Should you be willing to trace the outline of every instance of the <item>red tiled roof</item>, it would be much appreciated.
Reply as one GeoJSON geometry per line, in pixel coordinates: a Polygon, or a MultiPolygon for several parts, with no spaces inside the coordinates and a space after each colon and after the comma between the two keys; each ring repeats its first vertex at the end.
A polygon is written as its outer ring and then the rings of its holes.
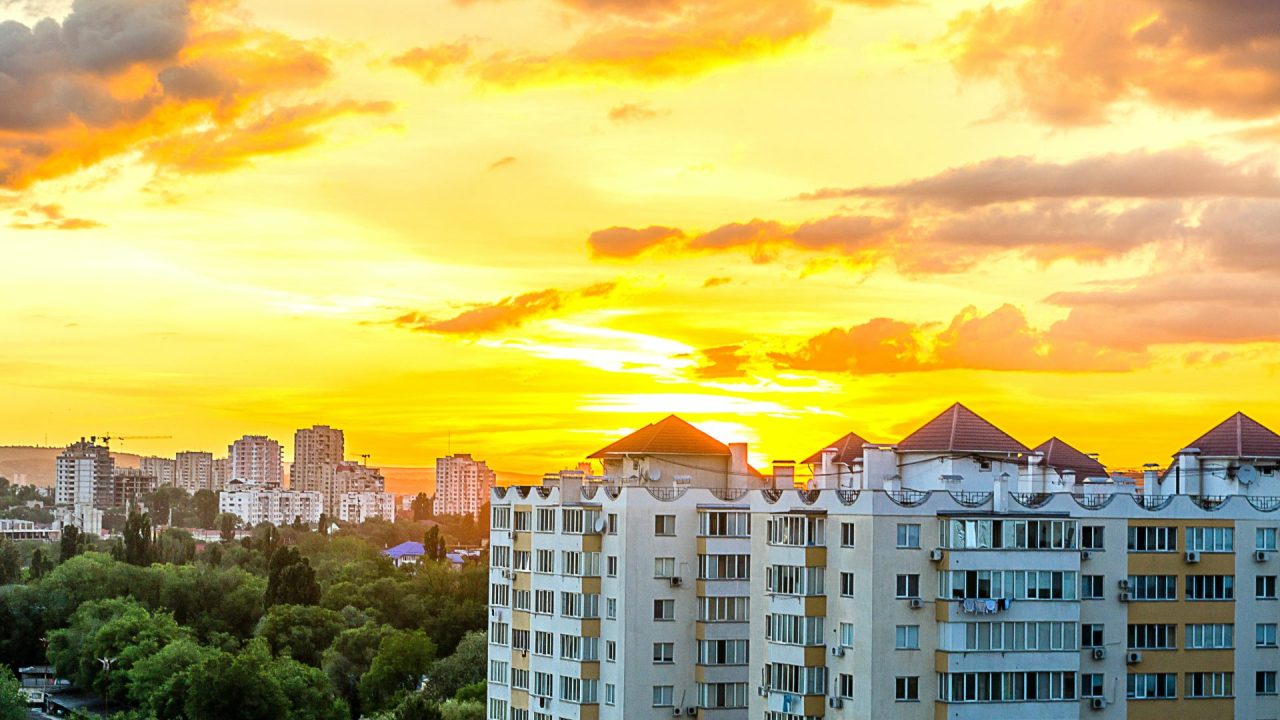
{"type": "Polygon", "coordinates": [[[589,459],[601,459],[622,454],[649,455],[730,455],[729,447],[673,414],[658,422],[650,424],[588,456],[589,459]]]}
{"type": "Polygon", "coordinates": [[[1032,450],[1044,454],[1043,464],[1058,471],[1073,470],[1078,480],[1082,480],[1087,477],[1108,477],[1107,469],[1100,462],[1056,437],[1052,437],[1032,450]]]}
{"type": "Polygon", "coordinates": [[[1240,412],[1238,412],[1187,446],[1199,449],[1202,456],[1227,457],[1280,457],[1280,435],[1240,412]]]}
{"type": "Polygon", "coordinates": [[[932,420],[909,435],[898,443],[898,450],[920,452],[1025,453],[1029,450],[1022,444],[960,403],[956,403],[932,420]]]}
{"type": "Polygon", "coordinates": [[[801,464],[813,465],[821,463],[822,452],[828,448],[834,448],[838,451],[834,462],[851,465],[854,460],[862,458],[863,454],[863,445],[869,443],[856,433],[850,432],[832,443],[824,446],[805,460],[801,464]]]}

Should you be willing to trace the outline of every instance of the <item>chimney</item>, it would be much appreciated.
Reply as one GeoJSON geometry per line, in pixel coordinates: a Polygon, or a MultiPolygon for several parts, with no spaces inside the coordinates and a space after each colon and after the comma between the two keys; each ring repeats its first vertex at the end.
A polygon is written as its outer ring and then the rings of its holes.
{"type": "Polygon", "coordinates": [[[748,462],[748,445],[744,443],[728,443],[730,452],[729,475],[727,485],[731,487],[743,488],[751,486],[751,479],[748,462]]]}
{"type": "Polygon", "coordinates": [[[1008,496],[1010,475],[1006,472],[1003,472],[993,480],[993,510],[996,512],[1008,512],[1008,496]]]}
{"type": "Polygon", "coordinates": [[[795,489],[795,462],[790,460],[774,460],[773,467],[774,485],[775,489],[795,489]]]}
{"type": "Polygon", "coordinates": [[[1045,477],[1044,466],[1041,464],[1044,459],[1043,453],[1031,453],[1026,456],[1027,465],[1023,484],[1023,491],[1028,492],[1043,492],[1046,490],[1045,485],[1045,477]]]}
{"type": "Polygon", "coordinates": [[[839,451],[835,448],[825,448],[821,454],[821,462],[819,476],[815,485],[819,488],[834,488],[839,486],[836,476],[835,460],[839,451]]]}
{"type": "Polygon", "coordinates": [[[1069,490],[1074,489],[1076,484],[1076,472],[1071,469],[1066,469],[1062,471],[1061,476],[1063,483],[1067,486],[1069,490]]]}
{"type": "Polygon", "coordinates": [[[1144,492],[1148,493],[1159,484],[1159,466],[1155,463],[1146,463],[1143,467],[1143,476],[1144,492]]]}
{"type": "MultiPolygon", "coordinates": [[[[1177,461],[1179,472],[1177,476],[1177,485],[1173,490],[1173,494],[1202,494],[1199,455],[1201,451],[1197,448],[1184,448],[1177,453],[1177,461]]],[[[1169,493],[1169,488],[1162,488],[1165,494],[1169,493]]],[[[1144,494],[1157,494],[1149,492],[1144,489],[1144,494]]]]}

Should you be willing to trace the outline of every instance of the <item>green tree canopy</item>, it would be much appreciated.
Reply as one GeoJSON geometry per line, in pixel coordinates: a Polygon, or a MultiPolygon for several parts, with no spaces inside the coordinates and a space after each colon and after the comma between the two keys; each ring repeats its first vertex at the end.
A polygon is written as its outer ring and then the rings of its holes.
{"type": "Polygon", "coordinates": [[[0,664],[0,720],[24,720],[27,716],[27,711],[25,698],[20,691],[20,683],[7,666],[0,664]]]}
{"type": "Polygon", "coordinates": [[[359,691],[362,707],[366,710],[381,710],[397,705],[403,695],[418,689],[435,659],[436,647],[429,637],[421,631],[395,631],[383,638],[369,670],[359,680],[359,691]]]}
{"type": "Polygon", "coordinates": [[[261,620],[256,630],[256,635],[266,640],[273,652],[278,655],[286,655],[297,661],[317,668],[321,666],[323,653],[346,627],[343,617],[337,612],[315,606],[287,605],[275,605],[270,608],[261,620]]]}

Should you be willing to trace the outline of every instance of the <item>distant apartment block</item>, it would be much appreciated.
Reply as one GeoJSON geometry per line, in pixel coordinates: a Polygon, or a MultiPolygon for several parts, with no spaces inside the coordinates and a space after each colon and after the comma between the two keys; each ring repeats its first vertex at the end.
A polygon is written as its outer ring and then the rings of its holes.
{"type": "Polygon", "coordinates": [[[249,483],[279,487],[283,486],[283,460],[282,449],[279,443],[262,435],[246,435],[231,444],[228,449],[229,476],[230,480],[243,480],[249,483]]]}
{"type": "Polygon", "coordinates": [[[85,505],[93,507],[109,507],[112,503],[114,462],[106,445],[97,445],[93,439],[83,439],[70,445],[56,459],[55,492],[55,504],[65,506],[85,505]]]}
{"type": "Polygon", "coordinates": [[[197,451],[185,451],[176,453],[175,462],[174,484],[192,494],[200,490],[218,490],[221,484],[215,479],[214,468],[214,459],[212,453],[197,451]]]}
{"type": "Polygon", "coordinates": [[[112,477],[112,492],[111,507],[122,507],[137,501],[142,495],[153,492],[157,486],[155,477],[140,469],[126,468],[115,468],[112,477]]]}
{"type": "Polygon", "coordinates": [[[236,515],[244,523],[252,527],[263,522],[270,522],[278,526],[292,524],[296,519],[311,525],[318,524],[322,510],[322,498],[320,493],[312,491],[286,490],[274,485],[256,484],[237,479],[229,482],[219,496],[219,511],[236,515]]]}
{"type": "Polygon", "coordinates": [[[141,457],[139,465],[139,469],[144,473],[154,478],[157,487],[176,485],[176,459],[160,457],[141,457]]]}
{"type": "Polygon", "coordinates": [[[496,475],[484,462],[473,459],[470,454],[454,454],[436,460],[436,492],[433,512],[438,515],[476,515],[489,499],[490,492],[496,483],[496,475]]]}
{"type": "Polygon", "coordinates": [[[311,490],[320,490],[324,480],[323,473],[325,467],[334,465],[344,460],[345,446],[343,430],[323,425],[316,425],[312,427],[296,430],[294,438],[294,457],[290,472],[290,487],[294,489],[311,490]]]}
{"type": "Polygon", "coordinates": [[[498,720],[659,718],[696,715],[710,720],[852,718],[990,720],[1036,718],[1278,718],[1280,552],[1280,435],[1237,413],[1178,451],[1166,469],[1150,466],[1139,476],[1109,474],[1099,460],[1055,437],[1031,448],[958,403],[895,443],[876,443],[852,432],[796,463],[778,460],[768,476],[747,465],[745,446],[725,445],[674,416],[649,426],[595,453],[604,475],[567,471],[548,476],[539,487],[496,488],[492,494],[487,718],[498,720]]]}
{"type": "Polygon", "coordinates": [[[395,497],[391,493],[379,492],[346,492],[339,496],[336,506],[338,519],[352,523],[362,523],[369,518],[378,517],[393,523],[396,517],[396,508],[395,497]]]}

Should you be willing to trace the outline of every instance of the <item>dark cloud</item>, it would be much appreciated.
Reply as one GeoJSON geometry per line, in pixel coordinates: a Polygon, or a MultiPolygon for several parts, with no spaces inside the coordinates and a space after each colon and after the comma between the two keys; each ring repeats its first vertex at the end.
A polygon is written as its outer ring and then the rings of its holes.
{"type": "Polygon", "coordinates": [[[658,226],[636,229],[617,226],[607,229],[593,232],[586,241],[593,256],[609,258],[631,258],[676,239],[682,238],[684,233],[674,228],[658,226]]]}

